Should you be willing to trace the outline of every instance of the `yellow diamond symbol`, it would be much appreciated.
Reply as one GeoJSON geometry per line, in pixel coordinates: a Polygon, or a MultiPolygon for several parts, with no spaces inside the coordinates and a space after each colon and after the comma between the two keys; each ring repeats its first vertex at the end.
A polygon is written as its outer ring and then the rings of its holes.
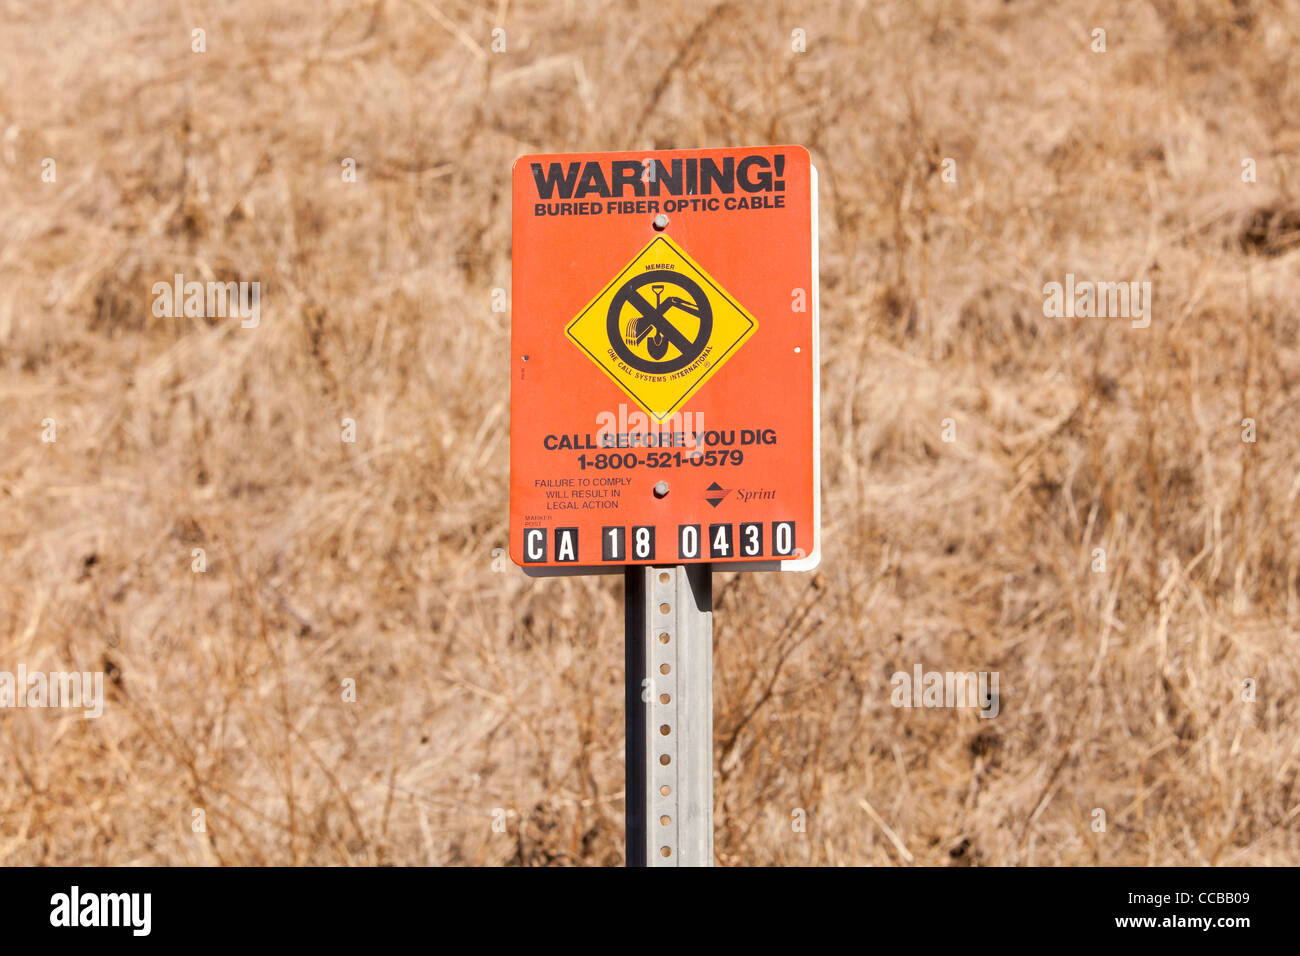
{"type": "Polygon", "coordinates": [[[755,320],[670,238],[656,236],[567,327],[566,333],[617,385],[658,421],[667,418],[695,393],[758,328],[755,320]]]}

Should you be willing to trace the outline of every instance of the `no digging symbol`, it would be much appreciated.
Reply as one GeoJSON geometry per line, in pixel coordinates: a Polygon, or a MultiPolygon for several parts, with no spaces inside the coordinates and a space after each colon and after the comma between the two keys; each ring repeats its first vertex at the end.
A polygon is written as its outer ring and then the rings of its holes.
{"type": "Polygon", "coordinates": [[[712,331],[712,309],[701,287],[689,278],[664,269],[654,269],[624,281],[615,294],[608,310],[608,334],[615,351],[632,368],[649,373],[667,374],[687,367],[703,352],[712,331]],[[689,299],[673,294],[663,298],[665,290],[684,290],[689,299]],[[654,293],[653,305],[646,297],[646,291],[654,293]],[[642,357],[638,351],[648,353],[648,359],[642,357]]]}
{"type": "Polygon", "coordinates": [[[566,333],[609,377],[650,414],[661,421],[680,407],[758,327],[756,321],[667,236],[654,238],[623,271],[569,324],[566,333]]]}

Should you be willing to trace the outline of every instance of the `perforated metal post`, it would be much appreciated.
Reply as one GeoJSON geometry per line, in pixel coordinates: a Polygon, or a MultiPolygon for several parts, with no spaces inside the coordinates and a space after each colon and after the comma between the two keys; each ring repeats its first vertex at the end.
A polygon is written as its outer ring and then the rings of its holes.
{"type": "Polygon", "coordinates": [[[712,697],[712,603],[711,570],[707,564],[666,567],[628,567],[625,573],[626,743],[626,837],[628,866],[711,866],[713,862],[712,697]]]}

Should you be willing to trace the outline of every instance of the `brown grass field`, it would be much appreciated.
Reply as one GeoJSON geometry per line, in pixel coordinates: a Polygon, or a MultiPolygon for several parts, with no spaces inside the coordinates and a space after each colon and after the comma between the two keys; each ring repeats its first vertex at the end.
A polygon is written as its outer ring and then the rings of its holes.
{"type": "Polygon", "coordinates": [[[53,709],[0,710],[0,864],[620,864],[623,859],[622,583],[617,576],[532,580],[507,563],[508,314],[491,306],[510,281],[510,163],[523,152],[802,143],[821,172],[824,563],[815,575],[715,575],[715,852],[719,865],[1300,864],[1300,3],[1267,1],[758,3],[393,1],[4,3],[0,66],[0,670],[105,670],[105,716],[53,709]],[[1001,714],[891,707],[890,674],[915,666],[1000,672],[1001,714]],[[180,272],[188,278],[261,281],[261,321],[154,317],[152,285],[180,272]],[[1152,323],[1044,316],[1042,287],[1065,277],[1153,283],[1152,323]],[[356,443],[340,441],[342,419],[356,420],[356,443]]]}

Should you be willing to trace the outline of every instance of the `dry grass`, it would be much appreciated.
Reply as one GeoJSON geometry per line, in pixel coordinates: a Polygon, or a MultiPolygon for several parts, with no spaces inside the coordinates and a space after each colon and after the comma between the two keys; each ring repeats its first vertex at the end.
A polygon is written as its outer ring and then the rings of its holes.
{"type": "Polygon", "coordinates": [[[619,863],[622,858],[621,586],[615,577],[533,581],[493,557],[506,543],[508,315],[491,311],[492,288],[509,286],[509,166],[519,153],[550,150],[804,142],[822,173],[825,564],[817,576],[719,575],[715,660],[717,851],[719,863],[1282,864],[1299,862],[1300,352],[1300,7],[1295,2],[997,3],[774,4],[373,2],[180,4],[8,4],[0,47],[0,669],[107,668],[112,692],[102,720],[51,710],[0,711],[0,863],[619,863]],[[913,666],[1001,672],[1002,714],[891,708],[888,675],[913,666]],[[1152,325],[1043,317],[1041,285],[1065,276],[1154,282],[1152,325]],[[151,285],[175,274],[262,282],[262,322],[153,318],[151,285]],[[508,52],[489,52],[493,26],[507,28],[508,52]],[[1093,26],[1107,29],[1107,53],[1088,50],[1093,26]],[[207,29],[207,54],[190,52],[192,28],[207,29]],[[359,423],[356,444],[339,441],[344,416],[359,423]],[[941,181],[941,158],[957,159],[958,183],[941,181]],[[1241,182],[1242,157],[1257,160],[1258,183],[1241,182]],[[57,183],[40,182],[42,158],[57,160],[57,183]],[[1257,420],[1258,443],[1241,442],[1242,418],[1257,420]],[[351,156],[360,182],[342,183],[339,162],[351,156]],[[807,53],[790,52],[791,29],[807,31],[807,53]],[[207,573],[190,572],[194,547],[206,549],[207,573]],[[791,832],[793,809],[808,811],[807,833],[791,832]],[[942,419],[955,419],[957,442],[940,441],[942,419]],[[358,702],[341,701],[343,679],[356,679],[358,702]]]}

